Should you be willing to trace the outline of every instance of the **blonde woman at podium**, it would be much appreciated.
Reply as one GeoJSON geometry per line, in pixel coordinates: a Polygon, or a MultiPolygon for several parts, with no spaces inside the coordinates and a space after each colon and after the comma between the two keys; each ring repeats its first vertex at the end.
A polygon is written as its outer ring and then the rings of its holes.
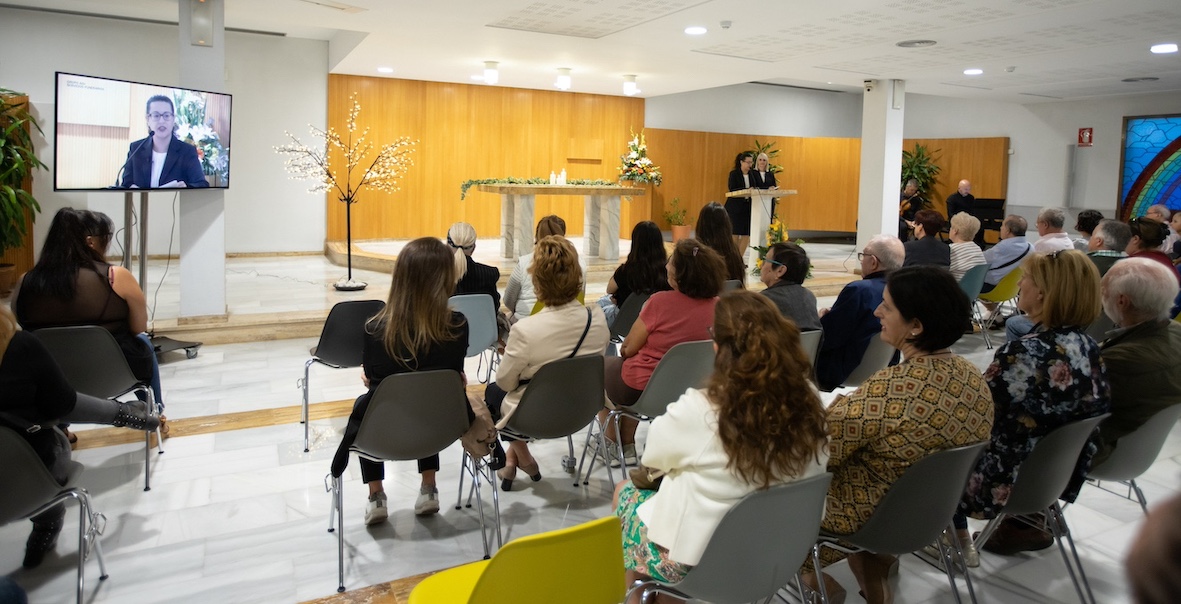
{"type": "MultiPolygon", "coordinates": [[[[774,190],[778,188],[774,173],[770,170],[769,157],[766,153],[759,153],[756,158],[755,163],[755,168],[751,174],[751,187],[759,189],[765,189],[774,190]]],[[[773,197],[771,200],[771,213],[769,217],[768,223],[772,222],[776,215],[776,201],[773,197]]]]}
{"type": "MultiPolygon", "coordinates": [[[[740,254],[745,253],[750,241],[751,201],[750,197],[731,197],[726,200],[725,209],[729,215],[732,223],[734,240],[738,248],[740,254]]],[[[754,157],[751,152],[741,152],[736,156],[733,169],[730,173],[728,179],[728,191],[732,192],[751,188],[757,182],[752,172],[754,157]]]]}

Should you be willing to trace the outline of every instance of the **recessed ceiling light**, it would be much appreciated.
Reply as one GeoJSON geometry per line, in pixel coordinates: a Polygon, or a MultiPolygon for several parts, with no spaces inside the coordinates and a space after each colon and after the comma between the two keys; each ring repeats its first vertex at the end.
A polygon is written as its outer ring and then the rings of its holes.
{"type": "Polygon", "coordinates": [[[1131,77],[1122,79],[1121,81],[1127,83],[1150,82],[1158,81],[1160,79],[1157,77],[1131,77]]]}
{"type": "Polygon", "coordinates": [[[384,67],[378,67],[377,70],[380,73],[386,74],[390,74],[394,72],[394,70],[392,67],[388,67],[382,66],[384,67]]]}
{"type": "Polygon", "coordinates": [[[707,29],[702,26],[690,26],[685,28],[684,33],[690,35],[702,35],[707,33],[707,29]]]}
{"type": "Polygon", "coordinates": [[[1155,54],[1165,54],[1178,52],[1178,45],[1175,43],[1163,43],[1151,46],[1150,51],[1155,54]]]}
{"type": "Polygon", "coordinates": [[[924,39],[915,39],[911,40],[906,40],[896,43],[896,47],[907,48],[922,48],[934,46],[938,43],[934,40],[924,39]]]}
{"type": "Polygon", "coordinates": [[[984,73],[982,69],[976,68],[970,68],[963,71],[964,75],[974,76],[976,75],[980,75],[984,73]]]}

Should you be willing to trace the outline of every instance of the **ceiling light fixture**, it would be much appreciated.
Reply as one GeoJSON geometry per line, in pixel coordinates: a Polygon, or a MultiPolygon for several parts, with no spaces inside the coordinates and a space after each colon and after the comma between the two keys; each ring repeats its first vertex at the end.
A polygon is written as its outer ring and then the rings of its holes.
{"type": "Polygon", "coordinates": [[[963,74],[970,76],[980,75],[984,73],[982,69],[978,68],[971,68],[963,70],[963,74]]]}
{"type": "Polygon", "coordinates": [[[392,74],[395,70],[391,67],[385,66],[384,66],[376,68],[378,72],[384,74],[392,74]]]}
{"type": "Polygon", "coordinates": [[[484,64],[483,79],[486,84],[491,85],[497,84],[499,80],[498,65],[498,61],[485,61],[484,64]]]}
{"type": "Polygon", "coordinates": [[[641,92],[638,88],[636,75],[624,75],[623,91],[626,96],[633,96],[641,92]]]}
{"type": "Polygon", "coordinates": [[[1178,52],[1178,45],[1175,43],[1163,43],[1151,46],[1150,51],[1155,54],[1166,54],[1178,52]]]}
{"type": "Polygon", "coordinates": [[[684,33],[690,35],[704,35],[708,31],[706,27],[700,26],[689,26],[684,29],[684,33]]]}
{"type": "Polygon", "coordinates": [[[895,43],[897,47],[906,48],[924,48],[933,46],[937,44],[937,41],[926,39],[915,39],[911,40],[906,40],[895,43]]]}
{"type": "Polygon", "coordinates": [[[560,90],[567,91],[572,87],[571,68],[558,68],[558,76],[555,82],[555,86],[560,90]]]}

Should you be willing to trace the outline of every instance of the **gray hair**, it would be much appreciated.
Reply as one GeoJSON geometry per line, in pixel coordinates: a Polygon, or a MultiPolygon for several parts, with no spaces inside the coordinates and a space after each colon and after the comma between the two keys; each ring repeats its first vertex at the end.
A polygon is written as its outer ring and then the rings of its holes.
{"type": "Polygon", "coordinates": [[[866,244],[864,251],[877,258],[880,266],[883,270],[893,270],[901,267],[904,259],[905,253],[903,244],[896,236],[892,235],[881,234],[874,237],[866,244]]]}
{"type": "Polygon", "coordinates": [[[1172,214],[1171,210],[1167,206],[1163,204],[1152,204],[1148,209],[1149,212],[1155,210],[1162,215],[1162,222],[1166,223],[1170,221],[1172,214]]]}
{"type": "Polygon", "coordinates": [[[1108,250],[1122,252],[1126,249],[1132,235],[1131,229],[1128,224],[1116,220],[1108,219],[1104,219],[1097,224],[1092,234],[1093,237],[1099,237],[1102,242],[1102,248],[1108,250]]]}
{"type": "Polygon", "coordinates": [[[917,179],[911,179],[908,180],[905,184],[905,186],[913,186],[917,188],[919,187],[919,183],[917,179]]]}
{"type": "Polygon", "coordinates": [[[1065,211],[1060,208],[1050,207],[1052,208],[1043,208],[1038,214],[1037,221],[1055,229],[1063,229],[1065,222],[1065,211]]]}
{"type": "Polygon", "coordinates": [[[981,225],[979,219],[965,212],[959,212],[950,218],[951,228],[955,228],[966,241],[972,241],[979,230],[981,225]]]}
{"type": "Polygon", "coordinates": [[[1007,228],[1012,235],[1019,237],[1025,236],[1028,228],[1027,220],[1023,217],[1015,214],[1007,216],[1004,220],[1003,226],[1007,228]]]}
{"type": "Polygon", "coordinates": [[[1131,307],[1127,315],[1118,319],[1122,321],[1124,327],[1155,319],[1167,319],[1174,299],[1178,295],[1179,288],[1176,276],[1162,263],[1145,258],[1128,258],[1116,262],[1103,277],[1102,282],[1106,292],[1105,301],[1113,301],[1120,294],[1128,297],[1131,307]]]}

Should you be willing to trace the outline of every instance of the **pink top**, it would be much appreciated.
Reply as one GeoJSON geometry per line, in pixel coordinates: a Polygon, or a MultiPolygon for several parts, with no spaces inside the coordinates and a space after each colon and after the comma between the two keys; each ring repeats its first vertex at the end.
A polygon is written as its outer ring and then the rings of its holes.
{"type": "Polygon", "coordinates": [[[675,345],[684,342],[710,339],[708,329],[712,324],[716,297],[705,299],[695,299],[677,291],[666,291],[653,293],[638,315],[647,329],[648,335],[646,342],[637,353],[623,362],[621,377],[624,383],[633,389],[644,390],[655,368],[665,353],[675,345]]]}

